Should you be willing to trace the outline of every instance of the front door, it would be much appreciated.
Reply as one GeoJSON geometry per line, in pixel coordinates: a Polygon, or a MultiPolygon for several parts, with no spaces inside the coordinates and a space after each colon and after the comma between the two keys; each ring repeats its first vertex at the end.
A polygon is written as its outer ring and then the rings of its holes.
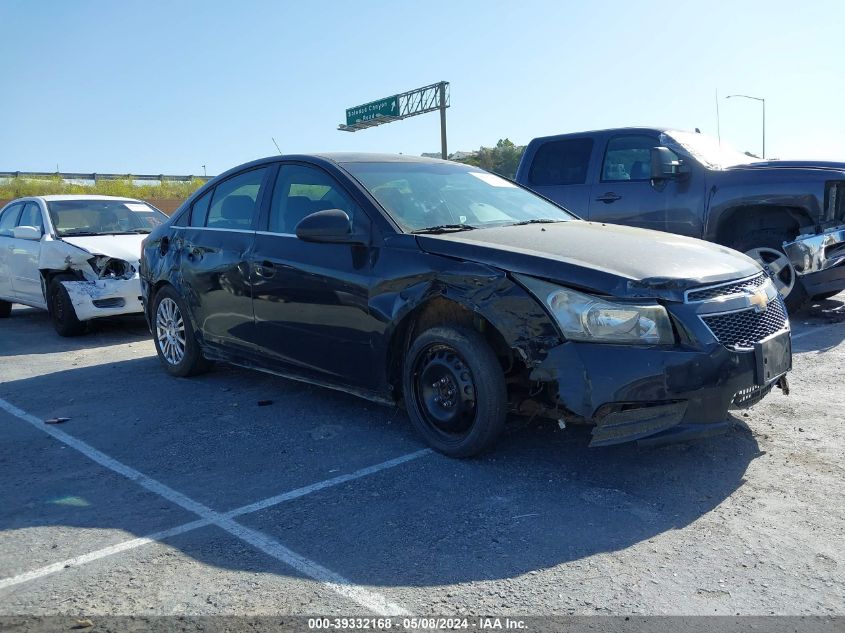
{"type": "Polygon", "coordinates": [[[253,302],[256,324],[256,345],[272,358],[275,364],[318,379],[352,381],[362,387],[374,387],[376,379],[373,361],[372,337],[378,329],[378,323],[371,317],[368,306],[373,248],[364,245],[304,242],[295,236],[295,227],[307,214],[326,209],[343,209],[352,219],[354,232],[367,236],[371,228],[369,219],[346,191],[332,176],[315,166],[290,163],[281,165],[275,184],[265,229],[258,232],[251,260],[253,279],[253,302]]]}
{"type": "Polygon", "coordinates": [[[237,174],[224,181],[194,202],[191,212],[190,225],[180,230],[177,246],[180,250],[182,280],[193,320],[203,339],[210,344],[221,344],[247,347],[253,335],[254,326],[248,255],[253,246],[255,235],[254,224],[257,219],[266,177],[271,168],[265,166],[237,174]]]}
{"type": "Polygon", "coordinates": [[[699,204],[704,204],[693,178],[651,181],[650,149],[660,145],[658,137],[642,134],[626,134],[609,137],[605,150],[598,179],[592,188],[588,217],[591,221],[621,224],[697,237],[701,237],[703,229],[699,204]]]}

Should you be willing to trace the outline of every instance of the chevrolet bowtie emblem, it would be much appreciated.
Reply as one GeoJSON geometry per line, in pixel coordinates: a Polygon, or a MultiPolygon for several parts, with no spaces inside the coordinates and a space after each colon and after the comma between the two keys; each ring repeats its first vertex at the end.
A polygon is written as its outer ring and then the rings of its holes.
{"type": "Polygon", "coordinates": [[[764,288],[745,287],[745,290],[749,293],[748,298],[750,305],[754,307],[757,312],[766,312],[768,305],[768,299],[767,294],[764,288]]]}

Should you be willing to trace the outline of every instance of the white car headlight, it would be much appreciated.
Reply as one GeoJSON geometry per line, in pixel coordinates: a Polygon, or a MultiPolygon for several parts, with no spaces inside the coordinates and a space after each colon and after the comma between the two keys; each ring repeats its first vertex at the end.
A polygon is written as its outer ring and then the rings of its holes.
{"type": "Polygon", "coordinates": [[[610,301],[530,277],[519,275],[518,279],[546,306],[560,327],[564,335],[568,340],[628,344],[675,344],[675,338],[671,323],[664,307],[657,304],[635,304],[610,301]]]}

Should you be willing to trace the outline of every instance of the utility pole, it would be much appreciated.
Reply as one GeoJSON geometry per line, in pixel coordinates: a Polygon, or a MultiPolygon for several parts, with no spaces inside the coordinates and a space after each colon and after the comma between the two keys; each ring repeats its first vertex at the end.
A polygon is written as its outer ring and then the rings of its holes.
{"type": "Polygon", "coordinates": [[[441,131],[441,158],[446,160],[448,156],[447,147],[446,122],[446,82],[440,82],[439,87],[439,102],[441,131]]]}

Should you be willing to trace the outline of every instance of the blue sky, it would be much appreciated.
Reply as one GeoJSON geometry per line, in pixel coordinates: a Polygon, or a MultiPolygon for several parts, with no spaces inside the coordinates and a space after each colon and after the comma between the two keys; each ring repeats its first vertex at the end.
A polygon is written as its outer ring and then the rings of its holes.
{"type": "MultiPolygon", "coordinates": [[[[275,153],[272,136],[285,152],[348,150],[418,153],[439,150],[439,118],[433,113],[353,134],[336,131],[348,107],[441,80],[451,81],[451,105],[447,116],[450,151],[474,149],[506,136],[520,145],[539,135],[630,125],[665,125],[716,134],[715,90],[767,98],[767,156],[845,159],[845,46],[842,35],[845,1],[614,2],[424,0],[240,1],[147,0],[143,2],[0,0],[0,170],[46,170],[155,173],[217,173],[247,160],[275,153]]],[[[740,149],[759,153],[761,143],[760,103],[721,98],[721,137],[740,149]]]]}

